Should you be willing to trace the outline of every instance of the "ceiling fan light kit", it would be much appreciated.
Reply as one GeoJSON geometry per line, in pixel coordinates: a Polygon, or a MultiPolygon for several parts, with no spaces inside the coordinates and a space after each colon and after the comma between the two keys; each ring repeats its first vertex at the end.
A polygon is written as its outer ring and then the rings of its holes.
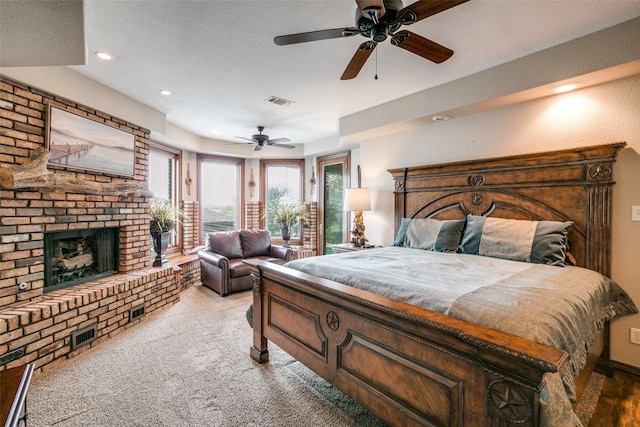
{"type": "Polygon", "coordinates": [[[407,30],[399,30],[402,25],[409,25],[466,2],[470,0],[419,0],[404,8],[401,0],[356,0],[357,7],[354,27],[314,31],[274,37],[274,43],[278,45],[285,45],[336,38],[350,37],[358,34],[370,39],[359,46],[340,79],[347,80],[356,77],[378,44],[390,38],[391,44],[438,64],[443,62],[450,58],[454,52],[450,49],[426,38],[407,30]]]}

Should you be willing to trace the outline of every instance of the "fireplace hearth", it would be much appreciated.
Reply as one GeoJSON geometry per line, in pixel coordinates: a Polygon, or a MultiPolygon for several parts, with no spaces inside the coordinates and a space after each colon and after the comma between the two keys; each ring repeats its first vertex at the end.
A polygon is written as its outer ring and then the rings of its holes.
{"type": "Polygon", "coordinates": [[[116,273],[118,264],[118,244],[119,228],[100,228],[49,233],[45,233],[45,282],[44,291],[47,292],[75,285],[105,277],[116,273]]]}

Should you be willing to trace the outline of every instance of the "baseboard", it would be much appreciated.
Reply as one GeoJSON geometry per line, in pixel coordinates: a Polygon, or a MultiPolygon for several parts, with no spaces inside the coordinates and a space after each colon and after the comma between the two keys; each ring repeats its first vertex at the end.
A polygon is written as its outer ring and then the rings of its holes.
{"type": "Polygon", "coordinates": [[[609,364],[614,371],[621,374],[626,376],[636,382],[640,382],[640,368],[626,364],[620,362],[610,361],[609,364]]]}

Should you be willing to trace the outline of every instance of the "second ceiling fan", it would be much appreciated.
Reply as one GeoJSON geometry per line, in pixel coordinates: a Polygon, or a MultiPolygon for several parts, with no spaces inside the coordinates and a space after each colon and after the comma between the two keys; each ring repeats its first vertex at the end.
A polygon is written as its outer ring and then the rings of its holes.
{"type": "Polygon", "coordinates": [[[282,138],[270,139],[269,135],[263,134],[264,126],[257,126],[259,133],[252,135],[251,139],[237,136],[237,138],[243,139],[255,144],[254,152],[255,151],[263,150],[262,149],[265,145],[283,148],[293,149],[296,146],[287,144],[282,144],[282,142],[288,142],[291,140],[287,138],[282,138]]]}
{"type": "Polygon", "coordinates": [[[452,50],[408,30],[400,30],[401,25],[409,25],[463,3],[470,0],[421,0],[403,8],[402,0],[356,0],[357,6],[355,27],[351,27],[314,31],[274,37],[274,42],[278,45],[285,45],[336,38],[349,37],[359,34],[369,39],[360,45],[341,77],[341,80],[348,80],[356,77],[373,51],[379,43],[390,37],[392,44],[436,63],[444,62],[454,54],[452,50]]]}

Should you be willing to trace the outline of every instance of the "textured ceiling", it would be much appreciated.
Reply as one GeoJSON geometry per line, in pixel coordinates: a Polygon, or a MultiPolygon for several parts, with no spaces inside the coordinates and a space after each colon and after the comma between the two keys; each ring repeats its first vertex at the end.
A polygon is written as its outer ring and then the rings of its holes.
{"type": "Polygon", "coordinates": [[[447,62],[437,65],[385,42],[379,45],[356,79],[341,82],[340,76],[363,38],[359,36],[278,47],[273,42],[274,36],[300,32],[354,26],[354,0],[226,1],[122,1],[86,0],[85,5],[85,26],[89,63],[71,68],[166,114],[169,122],[202,137],[239,142],[236,136],[248,137],[256,132],[256,125],[264,125],[271,138],[289,137],[294,145],[337,135],[339,118],[494,66],[640,16],[640,1],[607,1],[525,0],[517,1],[473,0],[405,28],[453,49],[455,53],[447,62]],[[272,95],[294,101],[293,105],[282,107],[264,101],[272,95]],[[100,50],[110,52],[116,58],[108,63],[97,59],[92,53],[100,50]],[[171,90],[172,96],[164,97],[158,93],[160,89],[171,90]],[[212,135],[211,129],[221,130],[221,135],[212,135]]]}

